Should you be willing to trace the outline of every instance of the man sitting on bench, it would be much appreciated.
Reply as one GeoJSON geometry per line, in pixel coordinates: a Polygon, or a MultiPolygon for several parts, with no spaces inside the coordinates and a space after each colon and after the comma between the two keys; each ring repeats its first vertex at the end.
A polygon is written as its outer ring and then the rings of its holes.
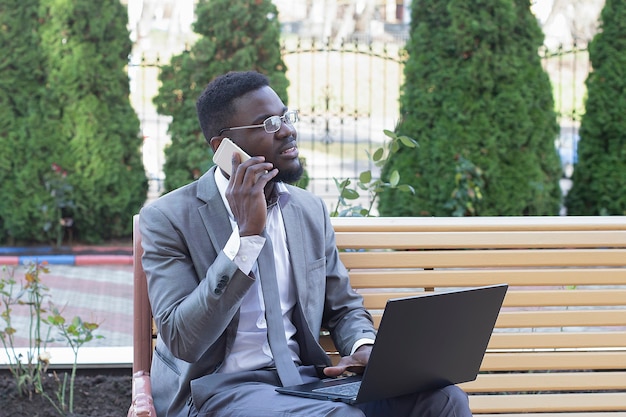
{"type": "Polygon", "coordinates": [[[289,110],[271,87],[267,78],[257,72],[232,72],[217,78],[209,84],[197,102],[197,111],[203,134],[215,152],[226,136],[252,157],[244,162],[238,153],[231,154],[232,170],[213,167],[197,181],[165,195],[141,210],[140,223],[144,253],[142,263],[147,276],[150,302],[158,329],[158,338],[151,369],[152,391],[158,416],[248,416],[252,417],[301,416],[441,416],[460,417],[471,416],[467,395],[457,386],[352,406],[347,404],[282,395],[275,392],[275,387],[340,375],[349,370],[362,370],[367,363],[375,333],[371,317],[363,306],[362,298],[351,288],[347,271],[339,258],[325,202],[306,191],[289,185],[299,179],[304,169],[299,160],[294,123],[298,120],[297,112],[289,110]],[[342,359],[334,367],[318,341],[321,327],[329,330],[342,359]]]}

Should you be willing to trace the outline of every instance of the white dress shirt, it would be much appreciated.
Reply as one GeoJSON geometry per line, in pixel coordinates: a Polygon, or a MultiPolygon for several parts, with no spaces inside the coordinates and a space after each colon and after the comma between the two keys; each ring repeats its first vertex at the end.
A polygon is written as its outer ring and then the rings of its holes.
{"type": "MultiPolygon", "coordinates": [[[[267,337],[267,324],[265,320],[265,308],[256,261],[265,242],[265,238],[259,235],[240,237],[238,226],[225,195],[228,180],[218,168],[215,172],[216,183],[228,213],[233,231],[223,251],[238,267],[243,272],[257,277],[253,285],[244,298],[240,310],[239,324],[234,343],[219,372],[234,372],[259,369],[275,365],[273,359],[267,337]]],[[[294,338],[296,329],[291,319],[297,298],[281,209],[289,200],[289,192],[283,183],[276,183],[279,198],[277,204],[267,210],[266,231],[272,241],[273,247],[276,254],[275,265],[280,295],[281,307],[286,336],[293,360],[300,365],[299,347],[294,338]]],[[[369,338],[361,338],[352,346],[351,355],[361,346],[367,344],[373,344],[374,340],[369,338]]]]}
{"type": "MultiPolygon", "coordinates": [[[[265,238],[261,236],[252,236],[240,237],[238,227],[225,195],[228,180],[224,177],[220,170],[216,170],[215,177],[220,194],[228,211],[233,232],[224,249],[225,254],[234,261],[242,272],[256,276],[255,282],[242,301],[238,328],[234,343],[219,372],[234,372],[258,369],[275,365],[273,359],[267,337],[267,327],[264,303],[256,260],[265,242],[265,238]]],[[[296,294],[282,215],[280,208],[288,201],[289,194],[283,183],[276,183],[279,199],[277,204],[267,210],[266,231],[272,241],[275,254],[275,263],[283,321],[289,348],[294,362],[300,363],[298,345],[294,338],[296,329],[291,320],[292,312],[296,302],[296,294]]]]}

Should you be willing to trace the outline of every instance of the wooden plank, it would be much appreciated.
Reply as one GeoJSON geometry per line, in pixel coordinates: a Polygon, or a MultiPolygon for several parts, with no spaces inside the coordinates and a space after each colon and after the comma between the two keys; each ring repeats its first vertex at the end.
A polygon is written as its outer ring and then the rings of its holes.
{"type": "Polygon", "coordinates": [[[536,391],[557,391],[626,390],[626,372],[567,372],[551,373],[541,372],[543,373],[505,374],[480,374],[475,381],[458,385],[468,393],[479,392],[510,392],[517,391],[521,392],[536,391]]]}
{"type": "Polygon", "coordinates": [[[578,412],[587,411],[591,412],[608,411],[626,411],[626,392],[619,392],[615,393],[591,393],[557,394],[497,395],[470,395],[470,407],[474,413],[504,412],[578,412]]]}
{"type": "Polygon", "coordinates": [[[470,287],[484,285],[492,285],[505,282],[512,286],[572,286],[595,285],[626,285],[626,268],[594,268],[592,272],[588,269],[582,268],[557,268],[551,269],[530,268],[526,269],[485,269],[425,270],[419,269],[407,270],[370,270],[350,269],[350,279],[354,288],[407,288],[452,287],[470,287]]]}
{"type": "Polygon", "coordinates": [[[604,249],[600,250],[586,249],[574,250],[558,249],[520,250],[494,250],[484,251],[478,250],[456,251],[443,251],[439,250],[427,251],[371,252],[343,252],[339,255],[348,269],[420,268],[472,268],[547,267],[578,266],[601,267],[615,266],[623,267],[626,254],[626,250],[618,249],[604,249]]]}
{"type": "MultiPolygon", "coordinates": [[[[622,309],[608,310],[590,310],[574,310],[552,311],[501,311],[495,325],[496,328],[530,328],[553,327],[559,328],[589,326],[593,327],[606,326],[626,326],[626,310],[622,309]]],[[[378,327],[382,316],[382,312],[372,312],[372,316],[376,327],[378,327]]]]}
{"type": "Polygon", "coordinates": [[[494,352],[487,352],[483,360],[481,367],[481,371],[511,371],[566,370],[612,370],[617,369],[621,370],[626,369],[626,351],[602,351],[598,352],[592,351],[570,352],[557,351],[541,352],[514,352],[510,353],[494,352]]]}
{"type": "Polygon", "coordinates": [[[524,327],[568,327],[591,326],[626,326],[626,309],[616,309],[606,310],[591,309],[587,310],[538,311],[504,311],[500,313],[495,327],[515,328],[524,327]]]}
{"type": "Polygon", "coordinates": [[[626,305],[626,289],[618,289],[614,288],[586,290],[571,288],[556,290],[508,291],[505,299],[504,304],[509,307],[542,306],[621,306],[626,305]]]}
{"type": "MultiPolygon", "coordinates": [[[[518,332],[512,333],[506,332],[496,333],[492,334],[488,347],[490,351],[503,350],[509,351],[518,350],[524,350],[559,349],[566,350],[581,349],[585,350],[596,349],[600,349],[607,350],[617,348],[625,349],[626,345],[626,332],[617,330],[612,332],[560,332],[556,333],[550,332],[518,332]]],[[[322,337],[320,340],[321,345],[327,352],[336,350],[330,337],[322,337]]]]}
{"type": "MultiPolygon", "coordinates": [[[[504,302],[504,307],[532,307],[567,306],[622,306],[626,304],[626,289],[619,289],[611,288],[602,290],[584,290],[572,289],[550,290],[534,290],[530,291],[516,290],[509,290],[506,295],[504,302]]],[[[426,291],[401,291],[389,292],[384,291],[374,293],[362,292],[366,309],[383,309],[388,299],[400,297],[417,296],[427,293],[426,291]]]]}
{"type": "Polygon", "coordinates": [[[594,331],[572,332],[497,332],[492,335],[489,344],[488,349],[502,349],[506,350],[519,349],[546,349],[550,348],[559,349],[563,349],[622,348],[626,347],[626,332],[622,330],[616,330],[611,332],[607,331],[600,332],[594,331]]]}
{"type": "Polygon", "coordinates": [[[367,218],[345,217],[331,217],[332,226],[337,232],[352,231],[369,231],[373,230],[394,232],[411,231],[436,231],[440,232],[451,231],[519,230],[542,230],[546,231],[559,230],[626,230],[626,216],[504,216],[482,217],[371,217],[367,218]]]}
{"type": "Polygon", "coordinates": [[[541,231],[500,231],[480,232],[476,231],[468,232],[378,232],[374,231],[342,233],[336,233],[336,243],[339,248],[366,249],[441,249],[528,248],[591,248],[604,247],[609,248],[626,247],[626,231],[613,231],[552,231],[548,233],[541,231]]]}
{"type": "MultiPolygon", "coordinates": [[[[584,332],[561,332],[557,333],[537,332],[501,333],[494,333],[489,342],[487,355],[503,355],[502,351],[528,351],[532,350],[539,351],[547,349],[561,349],[561,352],[570,352],[575,349],[590,355],[595,355],[594,350],[605,351],[615,349],[626,350],[626,332],[621,331],[607,332],[584,332]]],[[[337,351],[329,335],[320,338],[320,344],[328,353],[337,351]]]]}

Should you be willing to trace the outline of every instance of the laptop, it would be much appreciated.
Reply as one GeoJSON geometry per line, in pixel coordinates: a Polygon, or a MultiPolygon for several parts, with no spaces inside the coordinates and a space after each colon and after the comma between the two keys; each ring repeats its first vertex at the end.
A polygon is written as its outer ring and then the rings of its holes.
{"type": "Polygon", "coordinates": [[[391,299],[387,302],[367,367],[362,375],[323,379],[313,383],[277,388],[278,392],[290,395],[355,404],[440,388],[445,386],[474,380],[477,376],[507,289],[507,283],[491,286],[430,293],[409,297],[391,299]]]}

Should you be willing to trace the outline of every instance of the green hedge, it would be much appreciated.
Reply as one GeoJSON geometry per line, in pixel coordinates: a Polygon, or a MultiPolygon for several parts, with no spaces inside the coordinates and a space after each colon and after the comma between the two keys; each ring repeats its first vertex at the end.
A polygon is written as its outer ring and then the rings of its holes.
{"type": "Polygon", "coordinates": [[[93,2],[86,0],[17,1],[10,9],[15,15],[0,13],[3,23],[2,47],[18,65],[2,66],[3,89],[9,88],[10,112],[4,109],[0,121],[0,138],[4,150],[9,149],[0,159],[2,169],[0,191],[4,200],[0,206],[0,243],[59,242],[63,236],[59,218],[72,218],[74,239],[88,242],[97,242],[106,239],[130,236],[132,229],[131,219],[146,199],[147,185],[140,150],[142,144],[138,119],[129,102],[129,86],[126,67],[132,44],[128,37],[126,8],[116,0],[93,2]]]}
{"type": "Polygon", "coordinates": [[[525,1],[481,0],[475,2],[427,0],[413,3],[410,39],[407,44],[408,60],[405,67],[405,82],[401,91],[401,119],[396,132],[416,139],[420,146],[416,149],[400,149],[383,169],[383,176],[396,169],[400,172],[402,180],[413,186],[416,192],[413,196],[392,189],[381,194],[379,209],[380,215],[397,216],[450,216],[453,211],[449,202],[455,186],[456,164],[460,161],[469,161],[482,171],[482,199],[475,205],[476,215],[557,215],[559,210],[561,197],[559,186],[561,170],[554,143],[558,132],[549,78],[542,68],[537,50],[543,44],[543,36],[525,1]]]}
{"type": "Polygon", "coordinates": [[[288,82],[285,75],[286,68],[281,56],[280,45],[280,28],[277,9],[270,0],[204,0],[199,2],[196,8],[197,19],[193,29],[200,37],[190,50],[173,57],[168,65],[164,66],[159,78],[162,84],[154,101],[160,114],[173,116],[169,129],[171,143],[165,150],[165,190],[170,191],[195,180],[212,166],[212,153],[201,132],[195,111],[195,102],[208,83],[217,76],[230,71],[256,70],[268,76],[273,88],[286,104],[288,82]]]}
{"type": "Polygon", "coordinates": [[[589,54],[593,69],[586,80],[587,90],[586,110],[581,122],[578,160],[572,177],[573,185],[567,196],[566,203],[568,214],[575,215],[626,215],[626,194],[624,190],[626,183],[626,53],[626,3],[619,1],[607,0],[601,15],[601,28],[589,46],[589,54]]]}

